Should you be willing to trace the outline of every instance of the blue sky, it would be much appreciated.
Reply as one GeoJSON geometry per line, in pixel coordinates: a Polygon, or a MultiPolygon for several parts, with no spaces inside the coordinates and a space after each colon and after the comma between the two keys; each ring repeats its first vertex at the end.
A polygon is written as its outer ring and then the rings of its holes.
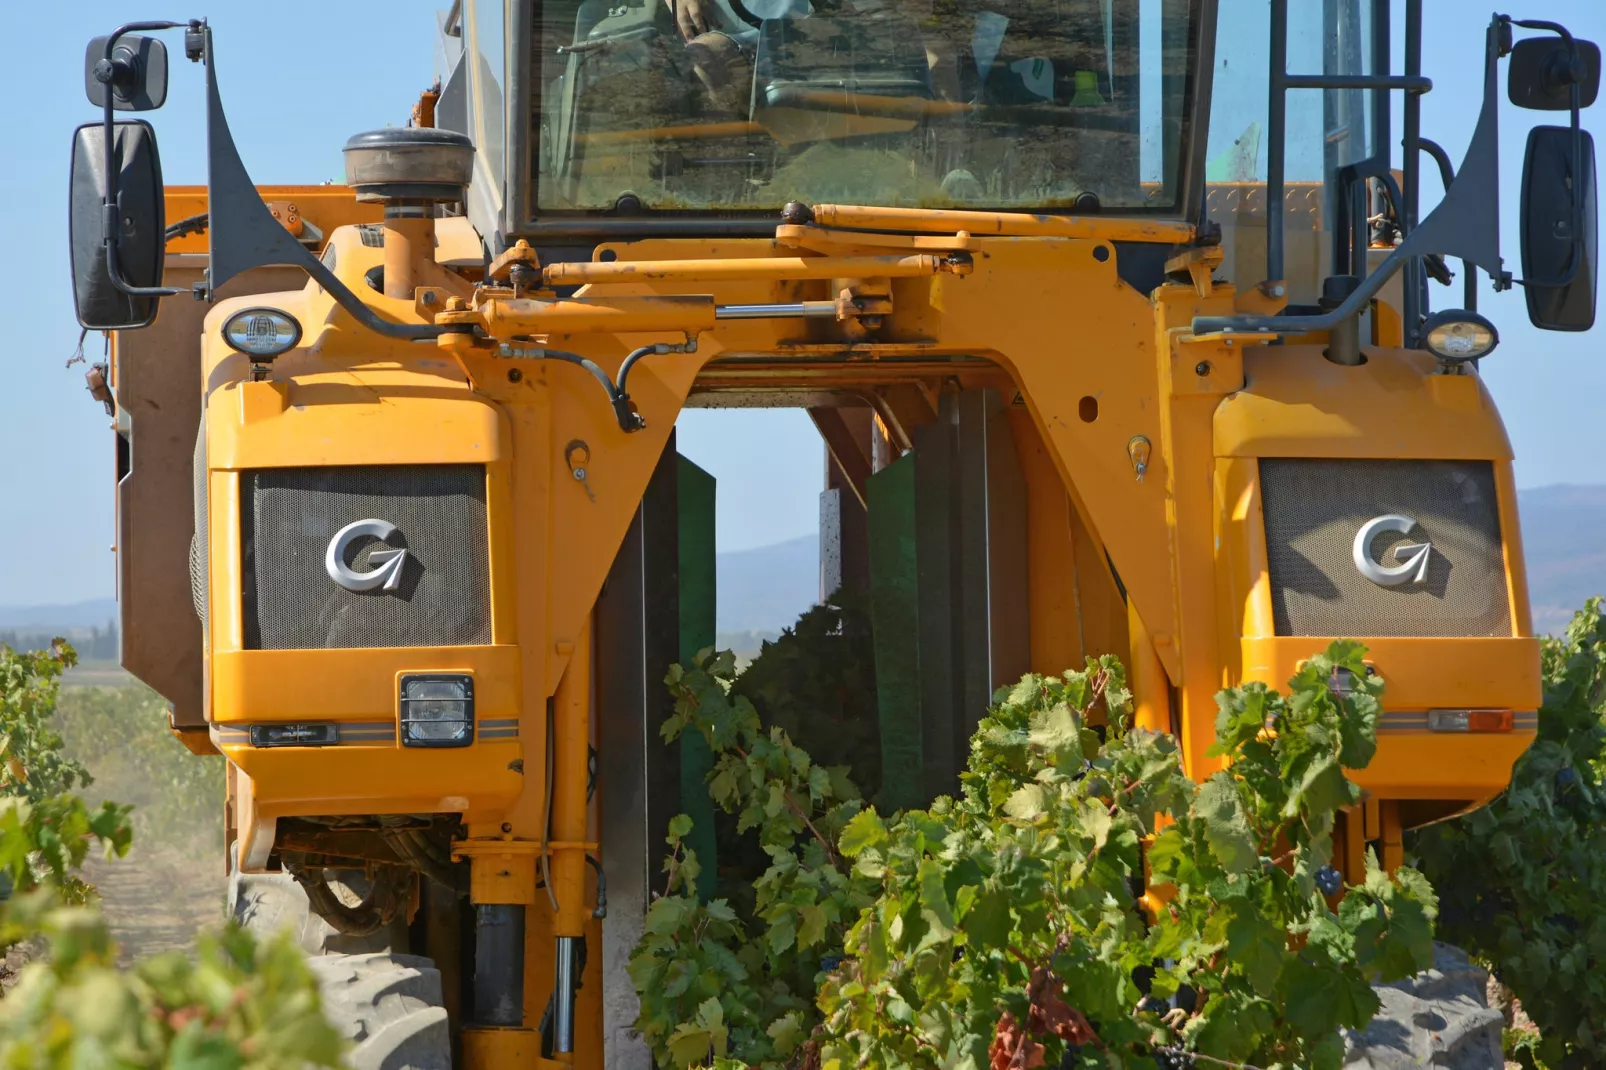
{"type": "MultiPolygon", "coordinates": [[[[0,171],[0,226],[10,254],[0,260],[0,292],[6,296],[13,340],[0,362],[0,606],[68,602],[113,594],[113,441],[102,409],[83,392],[82,366],[63,368],[77,341],[68,279],[66,200],[69,143],[73,126],[97,117],[83,96],[82,56],[87,37],[133,19],[206,13],[216,30],[221,83],[235,136],[249,171],[261,183],[319,182],[341,176],[340,146],[355,131],[404,123],[414,100],[437,73],[434,0],[389,0],[384,5],[279,0],[272,4],[231,3],[193,12],[121,0],[76,0],[72,31],[34,32],[12,54],[14,96],[7,115],[8,159],[0,171]]],[[[1519,487],[1606,481],[1597,458],[1595,431],[1606,395],[1606,358],[1597,334],[1548,334],[1528,328],[1521,295],[1483,292],[1481,308],[1502,330],[1503,346],[1484,366],[1517,450],[1519,487]]],[[[805,534],[814,529],[823,464],[818,437],[800,412],[689,412],[680,422],[681,450],[721,480],[719,536],[722,549],[747,548],[805,534]]],[[[1477,115],[1484,14],[1456,0],[1428,0],[1426,72],[1436,83],[1424,102],[1423,130],[1459,158],[1477,115]]],[[[165,178],[174,184],[204,182],[201,72],[183,61],[175,38],[170,102],[151,117],[159,130],[165,178]]],[[[1537,115],[1502,107],[1504,245],[1509,267],[1516,271],[1516,192],[1524,139],[1537,115]]],[[[1582,37],[1606,39],[1606,5],[1596,0],[1527,0],[1513,14],[1561,20],[1582,37]]],[[[1599,138],[1606,107],[1599,106],[1584,119],[1599,138]]],[[[1436,197],[1435,182],[1426,180],[1425,198],[1436,197]]],[[[85,353],[99,359],[98,335],[85,353]]]]}

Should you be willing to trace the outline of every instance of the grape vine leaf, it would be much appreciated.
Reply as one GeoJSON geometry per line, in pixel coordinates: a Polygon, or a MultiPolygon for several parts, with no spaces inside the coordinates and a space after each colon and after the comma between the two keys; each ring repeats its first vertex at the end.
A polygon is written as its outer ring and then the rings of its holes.
{"type": "Polygon", "coordinates": [[[1228,772],[1217,772],[1200,787],[1194,802],[1194,812],[1205,822],[1205,835],[1211,849],[1223,868],[1229,872],[1242,873],[1257,867],[1259,857],[1234,780],[1228,772]]]}

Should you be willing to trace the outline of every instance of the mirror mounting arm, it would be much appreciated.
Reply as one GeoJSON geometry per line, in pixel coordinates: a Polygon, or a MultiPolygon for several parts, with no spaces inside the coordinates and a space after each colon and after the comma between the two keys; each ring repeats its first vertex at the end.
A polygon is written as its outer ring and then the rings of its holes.
{"type": "Polygon", "coordinates": [[[239,274],[256,267],[283,266],[299,268],[320,285],[358,324],[383,336],[410,341],[426,341],[462,328],[450,325],[401,323],[384,320],[270,214],[239,156],[225,114],[218,85],[211,31],[203,25],[199,28],[206,72],[208,159],[209,264],[204,284],[196,285],[197,297],[212,301],[220,287],[239,274]]]}
{"type": "Polygon", "coordinates": [[[113,56],[115,44],[125,34],[141,31],[163,30],[190,26],[189,22],[144,21],[124,24],[116,29],[106,40],[104,58],[95,71],[96,79],[107,85],[102,118],[107,191],[102,210],[102,240],[107,256],[107,268],[110,279],[117,289],[132,296],[171,296],[185,291],[164,287],[146,287],[132,286],[123,278],[117,258],[117,237],[120,212],[118,189],[120,175],[118,170],[111,86],[115,71],[113,56]]]}
{"type": "Polygon", "coordinates": [[[1439,205],[1407,234],[1403,241],[1335,308],[1318,315],[1241,316],[1198,316],[1191,323],[1195,336],[1233,332],[1290,335],[1326,332],[1360,314],[1391,277],[1413,259],[1432,253],[1455,256],[1488,272],[1497,290],[1509,288],[1512,276],[1504,270],[1500,252],[1498,218],[1498,136],[1497,67],[1503,35],[1503,17],[1496,15],[1485,34],[1483,105],[1463,162],[1439,205]]]}

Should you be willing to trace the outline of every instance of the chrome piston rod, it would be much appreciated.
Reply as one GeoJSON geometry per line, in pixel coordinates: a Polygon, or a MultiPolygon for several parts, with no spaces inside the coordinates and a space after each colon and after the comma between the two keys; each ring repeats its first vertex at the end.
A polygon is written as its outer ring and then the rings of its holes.
{"type": "Polygon", "coordinates": [[[553,1051],[557,1053],[567,1054],[574,1052],[574,1020],[576,977],[575,972],[577,939],[573,937],[557,937],[556,944],[553,1051]]]}
{"type": "Polygon", "coordinates": [[[715,313],[716,320],[773,319],[778,318],[837,318],[837,307],[834,301],[804,301],[791,303],[771,303],[716,306],[715,313]]]}

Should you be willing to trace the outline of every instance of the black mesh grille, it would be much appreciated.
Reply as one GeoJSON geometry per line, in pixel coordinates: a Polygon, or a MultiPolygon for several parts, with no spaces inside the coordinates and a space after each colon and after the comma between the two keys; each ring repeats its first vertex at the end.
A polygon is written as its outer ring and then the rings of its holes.
{"type": "Polygon", "coordinates": [[[1493,470],[1489,462],[1361,460],[1264,459],[1259,463],[1276,634],[1345,637],[1446,637],[1511,635],[1511,618],[1493,470]],[[1372,539],[1371,558],[1385,566],[1399,565],[1394,549],[1398,544],[1431,544],[1426,579],[1390,587],[1374,583],[1359,572],[1354,559],[1356,535],[1369,520],[1387,514],[1402,514],[1418,522],[1409,533],[1384,532],[1372,539]]]}
{"type": "Polygon", "coordinates": [[[242,474],[244,573],[244,643],[249,649],[308,649],[489,644],[491,636],[484,469],[471,465],[260,469],[242,474]],[[325,556],[333,538],[345,526],[368,518],[387,521],[399,530],[386,542],[363,536],[349,545],[344,560],[357,574],[372,571],[367,560],[375,549],[405,548],[407,553],[397,589],[351,592],[334,583],[325,568],[325,556]]]}

